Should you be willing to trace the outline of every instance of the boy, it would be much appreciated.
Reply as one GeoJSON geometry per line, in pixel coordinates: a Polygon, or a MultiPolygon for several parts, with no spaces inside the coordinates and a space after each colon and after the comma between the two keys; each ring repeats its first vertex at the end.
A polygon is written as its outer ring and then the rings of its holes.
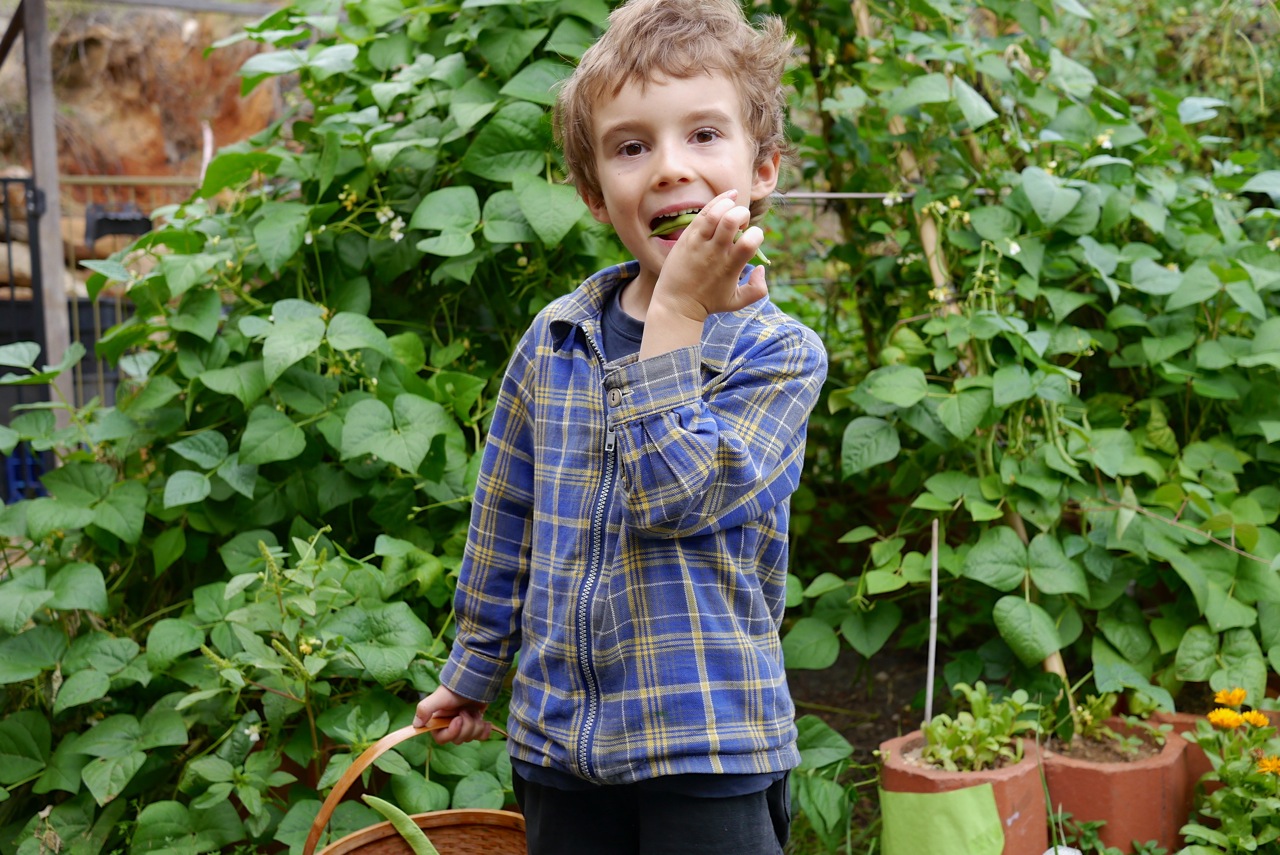
{"type": "Polygon", "coordinates": [[[717,853],[777,855],[786,839],[790,815],[786,774],[799,760],[778,631],[784,610],[789,500],[801,473],[807,420],[826,374],[826,356],[818,337],[770,304],[762,266],[743,273],[764,235],[748,223],[768,206],[784,146],[780,76],[792,44],[775,18],[753,29],[735,0],[631,0],[612,14],[608,31],[585,55],[557,98],[556,126],[571,178],[596,220],[612,225],[635,260],[600,272],[543,311],[520,342],[503,381],[486,446],[456,598],[457,637],[438,689],[418,705],[416,723],[451,717],[438,742],[461,742],[489,735],[482,715],[520,649],[508,720],[515,792],[526,818],[530,853],[717,853]],[[650,235],[660,222],[697,211],[688,227],[659,238],[650,235]]]}

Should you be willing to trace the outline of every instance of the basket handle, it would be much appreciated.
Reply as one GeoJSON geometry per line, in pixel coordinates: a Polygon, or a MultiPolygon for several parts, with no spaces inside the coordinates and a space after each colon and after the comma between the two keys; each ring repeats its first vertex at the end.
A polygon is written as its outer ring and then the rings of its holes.
{"type": "MultiPolygon", "coordinates": [[[[349,788],[376,759],[396,745],[416,736],[448,727],[451,718],[432,718],[427,725],[420,727],[409,725],[389,733],[370,746],[355,759],[335,784],[315,817],[303,850],[303,855],[313,855],[322,833],[335,809],[349,788]]],[[[493,730],[505,736],[505,732],[494,726],[493,730]]]]}

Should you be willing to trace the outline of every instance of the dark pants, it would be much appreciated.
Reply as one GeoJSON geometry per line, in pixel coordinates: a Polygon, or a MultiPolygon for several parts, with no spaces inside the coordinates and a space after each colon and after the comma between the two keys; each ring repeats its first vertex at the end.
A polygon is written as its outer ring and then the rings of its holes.
{"type": "Polygon", "coordinates": [[[779,855],[790,831],[790,794],[786,776],[764,791],[741,796],[700,798],[633,785],[607,786],[585,791],[568,791],[527,781],[513,773],[513,789],[526,821],[529,855],[779,855]]]}

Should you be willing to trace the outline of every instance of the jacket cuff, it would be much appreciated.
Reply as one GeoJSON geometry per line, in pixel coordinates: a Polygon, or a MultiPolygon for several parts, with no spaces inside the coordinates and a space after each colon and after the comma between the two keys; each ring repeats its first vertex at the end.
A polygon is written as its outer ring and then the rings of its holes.
{"type": "Polygon", "coordinates": [[[615,425],[669,411],[700,398],[702,381],[701,374],[701,345],[693,345],[643,360],[627,361],[605,375],[604,381],[609,423],[615,425]]]}
{"type": "Polygon", "coordinates": [[[497,696],[510,666],[506,663],[499,662],[464,650],[455,644],[449,659],[440,673],[440,683],[463,698],[483,703],[489,703],[497,696]]]}

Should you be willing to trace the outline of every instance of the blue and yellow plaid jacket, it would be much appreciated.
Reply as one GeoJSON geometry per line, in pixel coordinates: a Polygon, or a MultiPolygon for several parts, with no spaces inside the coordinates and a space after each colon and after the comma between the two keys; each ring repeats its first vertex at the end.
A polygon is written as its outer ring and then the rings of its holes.
{"type": "Polygon", "coordinates": [[[637,269],[633,262],[601,271],[542,311],[516,348],[500,390],[483,457],[456,597],[457,638],[440,679],[464,698],[493,700],[519,650],[508,723],[513,757],[597,782],[617,784],[682,773],[758,774],[789,769],[798,763],[793,703],[788,692],[779,635],[787,570],[789,501],[801,475],[807,422],[826,374],[826,354],[817,336],[764,299],[738,312],[710,316],[700,344],[640,362],[635,355],[606,364],[599,343],[601,307],[637,269]]]}

